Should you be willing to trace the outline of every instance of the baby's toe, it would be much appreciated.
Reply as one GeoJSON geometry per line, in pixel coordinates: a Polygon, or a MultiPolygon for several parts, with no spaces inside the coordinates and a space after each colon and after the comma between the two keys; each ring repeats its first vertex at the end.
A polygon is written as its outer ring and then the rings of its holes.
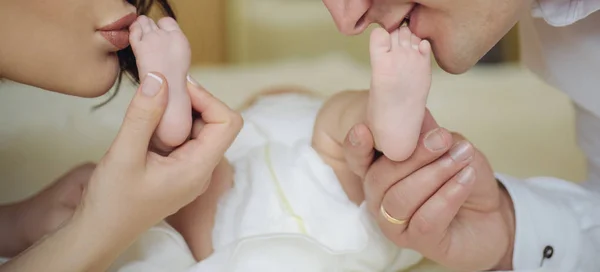
{"type": "Polygon", "coordinates": [[[173,18],[169,17],[163,17],[165,18],[161,18],[158,22],[158,26],[162,29],[166,31],[175,31],[180,30],[180,28],[178,24],[173,18]]]}
{"type": "Polygon", "coordinates": [[[138,17],[137,22],[140,24],[143,34],[146,34],[152,31],[152,26],[149,18],[143,15],[138,17]]]}
{"type": "Polygon", "coordinates": [[[403,26],[398,30],[398,44],[401,46],[406,47],[410,47],[411,45],[411,36],[412,34],[408,28],[409,27],[403,26]]]}
{"type": "Polygon", "coordinates": [[[130,33],[129,40],[132,46],[134,46],[138,43],[137,42],[141,41],[141,40],[143,36],[143,32],[140,23],[136,21],[130,26],[129,31],[130,33]]]}
{"type": "Polygon", "coordinates": [[[413,49],[418,50],[419,50],[419,45],[421,41],[421,39],[414,34],[411,34],[411,45],[413,49]]]}
{"type": "Polygon", "coordinates": [[[381,28],[377,28],[372,31],[370,38],[370,48],[371,54],[376,54],[388,52],[391,48],[391,42],[390,35],[385,29],[381,28]]]}
{"type": "Polygon", "coordinates": [[[422,55],[429,57],[431,53],[431,45],[428,40],[422,40],[419,44],[419,50],[422,55]]]}
{"type": "Polygon", "coordinates": [[[157,31],[159,28],[155,22],[155,21],[149,18],[150,26],[152,31],[157,31]]]}

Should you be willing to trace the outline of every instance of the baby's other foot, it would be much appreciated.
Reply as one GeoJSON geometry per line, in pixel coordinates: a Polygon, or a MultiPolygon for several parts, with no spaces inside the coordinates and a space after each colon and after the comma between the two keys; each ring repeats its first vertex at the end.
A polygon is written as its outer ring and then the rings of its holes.
{"type": "Polygon", "coordinates": [[[431,82],[430,45],[428,41],[420,39],[410,32],[409,28],[404,26],[390,33],[381,28],[377,28],[372,32],[370,42],[370,51],[372,71],[372,77],[368,108],[368,122],[374,138],[376,148],[393,161],[403,161],[410,157],[416,147],[426,108],[425,108],[431,82]]]}
{"type": "Polygon", "coordinates": [[[191,102],[187,90],[187,74],[190,67],[191,57],[191,50],[187,39],[174,19],[168,17],[160,19],[157,24],[151,19],[145,16],[140,16],[130,29],[130,42],[136,58],[139,73],[141,80],[151,72],[158,72],[164,75],[168,82],[169,90],[167,108],[155,133],[160,145],[174,147],[181,145],[189,136],[192,124],[192,117],[191,102]]]}

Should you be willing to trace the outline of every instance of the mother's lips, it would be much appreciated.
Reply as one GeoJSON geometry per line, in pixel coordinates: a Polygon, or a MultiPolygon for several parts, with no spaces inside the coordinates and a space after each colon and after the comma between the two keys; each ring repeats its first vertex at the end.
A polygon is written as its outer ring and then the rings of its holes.
{"type": "Polygon", "coordinates": [[[131,13],[114,22],[99,29],[97,30],[102,31],[113,31],[117,30],[128,29],[130,25],[134,23],[137,18],[137,16],[135,13],[131,13]]]}
{"type": "Polygon", "coordinates": [[[129,45],[129,31],[125,29],[126,30],[106,31],[101,31],[100,34],[108,41],[113,45],[119,50],[126,49],[129,45]]]}
{"type": "Polygon", "coordinates": [[[124,49],[129,46],[129,26],[134,23],[138,16],[134,13],[131,13],[110,24],[99,29],[98,30],[103,37],[119,50],[124,49]]]}

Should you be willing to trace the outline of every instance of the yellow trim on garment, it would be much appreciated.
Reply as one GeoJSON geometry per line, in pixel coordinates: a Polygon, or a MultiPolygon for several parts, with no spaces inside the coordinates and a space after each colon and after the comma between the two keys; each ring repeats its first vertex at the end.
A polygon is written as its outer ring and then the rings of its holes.
{"type": "Polygon", "coordinates": [[[270,155],[270,145],[267,143],[265,147],[265,160],[267,164],[273,180],[275,184],[277,191],[279,197],[287,213],[295,219],[300,229],[301,233],[307,235],[307,231],[302,218],[294,212],[291,204],[286,197],[284,192],[278,179],[277,178],[275,171],[272,165],[272,161],[270,155]]]}
{"type": "Polygon", "coordinates": [[[286,197],[280,182],[278,178],[274,169],[270,153],[271,151],[269,140],[266,133],[255,124],[253,124],[254,126],[267,142],[264,149],[265,153],[265,162],[267,165],[271,176],[271,180],[273,181],[276,188],[277,193],[281,202],[284,207],[284,209],[297,223],[301,233],[308,236],[306,229],[305,224],[303,220],[300,216],[296,214],[290,202],[286,197]]]}

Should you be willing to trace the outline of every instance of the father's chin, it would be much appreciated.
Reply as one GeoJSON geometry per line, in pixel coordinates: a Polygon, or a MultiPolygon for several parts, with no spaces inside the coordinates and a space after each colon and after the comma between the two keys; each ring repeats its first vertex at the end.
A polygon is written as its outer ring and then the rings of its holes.
{"type": "Polygon", "coordinates": [[[462,58],[461,59],[457,58],[449,58],[451,59],[435,56],[435,59],[439,67],[448,73],[457,75],[465,73],[477,63],[477,61],[473,61],[468,59],[462,58]]]}
{"type": "Polygon", "coordinates": [[[472,52],[455,52],[455,50],[449,50],[449,48],[439,48],[435,42],[431,42],[432,44],[432,48],[435,59],[439,67],[448,73],[457,75],[462,74],[466,72],[470,69],[477,63],[480,58],[472,52]]]}

